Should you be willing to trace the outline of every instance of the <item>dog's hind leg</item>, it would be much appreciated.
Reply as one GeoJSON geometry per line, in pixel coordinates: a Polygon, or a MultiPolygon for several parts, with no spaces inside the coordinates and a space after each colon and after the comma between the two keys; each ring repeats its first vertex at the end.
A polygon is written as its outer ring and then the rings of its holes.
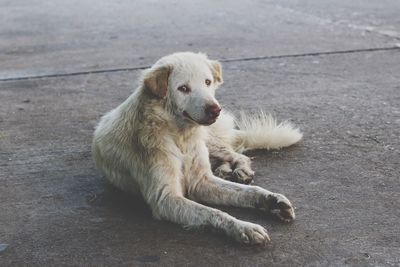
{"type": "Polygon", "coordinates": [[[208,147],[210,160],[213,171],[215,175],[224,179],[229,180],[240,183],[249,184],[253,181],[254,176],[254,172],[251,168],[251,160],[246,156],[242,154],[235,152],[229,144],[225,144],[221,142],[217,139],[213,139],[208,141],[208,147]]]}
{"type": "Polygon", "coordinates": [[[233,206],[238,207],[253,208],[265,210],[268,213],[275,215],[283,221],[291,221],[295,218],[294,209],[289,200],[283,194],[274,193],[257,186],[247,185],[243,185],[224,180],[213,176],[206,177],[197,183],[195,189],[189,191],[189,197],[197,201],[209,204],[233,206]]]}
{"type": "Polygon", "coordinates": [[[251,162],[248,157],[235,151],[232,145],[235,141],[234,141],[237,130],[234,130],[234,119],[232,115],[226,112],[222,112],[219,118],[215,124],[211,125],[209,132],[209,137],[207,141],[207,146],[209,153],[210,161],[214,174],[219,177],[239,183],[250,184],[253,180],[254,172],[251,168],[251,162]]]}

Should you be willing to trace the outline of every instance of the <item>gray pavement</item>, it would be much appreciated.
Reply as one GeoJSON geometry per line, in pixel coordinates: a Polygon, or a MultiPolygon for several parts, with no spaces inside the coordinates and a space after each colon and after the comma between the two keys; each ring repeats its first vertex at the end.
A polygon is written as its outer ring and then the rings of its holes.
{"type": "Polygon", "coordinates": [[[166,1],[3,1],[0,7],[0,266],[308,266],[400,266],[400,260],[400,165],[400,49],[395,48],[400,41],[400,1],[249,1],[204,1],[192,2],[166,1]],[[184,50],[207,52],[211,57],[223,60],[225,84],[218,90],[218,97],[225,108],[234,111],[264,109],[283,119],[290,119],[304,131],[304,139],[299,145],[279,151],[253,151],[257,185],[286,194],[297,206],[297,219],[293,224],[283,225],[255,211],[220,207],[236,217],[261,224],[269,230],[272,242],[265,247],[240,246],[220,234],[205,230],[184,230],[177,225],[154,220],[142,200],[120,192],[109,185],[95,168],[90,156],[90,145],[93,129],[100,116],[124,100],[135,87],[140,70],[165,54],[184,50]]]}

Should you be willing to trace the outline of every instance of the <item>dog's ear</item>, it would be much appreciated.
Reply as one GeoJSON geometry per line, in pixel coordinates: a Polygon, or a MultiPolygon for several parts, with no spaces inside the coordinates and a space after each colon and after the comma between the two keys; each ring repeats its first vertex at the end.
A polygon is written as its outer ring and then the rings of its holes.
{"type": "Polygon", "coordinates": [[[172,68],[168,66],[163,66],[159,67],[156,67],[158,68],[148,70],[144,77],[144,80],[143,80],[145,88],[153,95],[159,98],[164,98],[167,94],[168,86],[168,82],[169,76],[172,70],[172,68]]]}
{"type": "Polygon", "coordinates": [[[221,84],[223,83],[222,70],[221,64],[217,61],[213,60],[210,60],[211,66],[211,70],[213,75],[214,81],[215,82],[219,84],[221,84]]]}

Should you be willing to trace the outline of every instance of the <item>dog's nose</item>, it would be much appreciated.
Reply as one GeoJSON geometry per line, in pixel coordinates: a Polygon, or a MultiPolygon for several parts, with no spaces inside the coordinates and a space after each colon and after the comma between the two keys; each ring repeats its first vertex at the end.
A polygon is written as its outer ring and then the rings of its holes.
{"type": "Polygon", "coordinates": [[[208,105],[205,110],[205,112],[208,118],[213,119],[217,118],[219,116],[221,109],[221,107],[220,106],[216,104],[211,104],[213,105],[208,105]]]}

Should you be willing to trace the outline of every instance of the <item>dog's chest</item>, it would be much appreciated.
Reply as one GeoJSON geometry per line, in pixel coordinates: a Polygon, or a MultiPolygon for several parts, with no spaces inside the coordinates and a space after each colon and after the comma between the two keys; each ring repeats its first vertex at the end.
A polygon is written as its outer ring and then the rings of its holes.
{"type": "Polygon", "coordinates": [[[185,169],[185,168],[189,168],[194,164],[194,160],[196,153],[196,148],[192,145],[186,145],[182,146],[179,146],[178,148],[180,152],[182,164],[182,168],[185,169]]]}
{"type": "Polygon", "coordinates": [[[176,147],[176,154],[180,160],[181,170],[182,171],[184,175],[190,173],[191,169],[196,165],[198,160],[196,158],[199,153],[197,150],[197,144],[192,142],[179,142],[175,143],[176,147]]]}
{"type": "Polygon", "coordinates": [[[199,155],[193,154],[186,154],[183,156],[182,169],[184,180],[188,181],[192,181],[203,176],[206,172],[206,170],[204,165],[199,157],[199,155]]]}
{"type": "Polygon", "coordinates": [[[196,176],[200,174],[200,173],[204,173],[204,169],[207,169],[208,157],[208,151],[205,144],[203,131],[199,130],[189,135],[176,135],[174,140],[176,147],[179,152],[179,156],[181,163],[181,168],[183,175],[187,178],[196,176]]]}

